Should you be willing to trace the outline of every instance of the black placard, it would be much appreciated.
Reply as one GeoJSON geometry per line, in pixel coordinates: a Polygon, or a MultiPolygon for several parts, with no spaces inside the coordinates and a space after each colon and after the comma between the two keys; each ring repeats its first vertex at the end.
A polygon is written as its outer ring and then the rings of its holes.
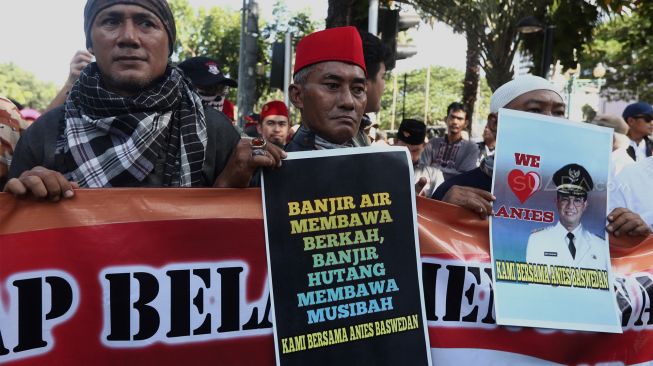
{"type": "Polygon", "coordinates": [[[263,191],[268,257],[272,288],[277,365],[430,365],[430,349],[424,322],[418,256],[412,171],[406,149],[357,148],[297,153],[291,153],[280,169],[263,172],[263,191]]]}

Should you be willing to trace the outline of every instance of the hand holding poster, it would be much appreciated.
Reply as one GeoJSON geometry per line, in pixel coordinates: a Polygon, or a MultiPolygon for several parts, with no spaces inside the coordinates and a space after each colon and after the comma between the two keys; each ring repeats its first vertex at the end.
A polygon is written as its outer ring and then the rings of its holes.
{"type": "Polygon", "coordinates": [[[290,154],[281,169],[263,173],[264,212],[273,304],[277,365],[324,365],[357,364],[392,365],[400,364],[430,365],[422,297],[412,174],[405,149],[360,148],[290,154]]]}
{"type": "Polygon", "coordinates": [[[500,120],[493,181],[493,194],[497,197],[491,222],[492,258],[495,271],[496,314],[498,324],[612,332],[621,332],[618,319],[609,258],[609,247],[605,230],[605,219],[607,215],[607,183],[609,170],[612,133],[609,129],[534,114],[502,109],[500,113],[500,120]]]}

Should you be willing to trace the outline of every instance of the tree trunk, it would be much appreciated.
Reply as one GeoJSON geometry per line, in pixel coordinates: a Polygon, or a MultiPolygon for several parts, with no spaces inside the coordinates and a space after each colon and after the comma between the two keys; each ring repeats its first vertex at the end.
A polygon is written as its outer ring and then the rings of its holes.
{"type": "Polygon", "coordinates": [[[486,74],[486,79],[491,90],[493,92],[499,87],[512,79],[514,74],[512,64],[516,49],[514,42],[514,33],[508,32],[499,33],[495,31],[482,41],[485,49],[485,58],[483,68],[486,74]]]}
{"type": "Polygon", "coordinates": [[[499,62],[493,62],[492,58],[488,58],[488,65],[483,69],[486,73],[486,79],[491,90],[493,92],[499,87],[512,79],[514,74],[511,66],[511,62],[501,62],[501,59],[495,61],[499,62]]]}
{"type": "Polygon", "coordinates": [[[471,135],[471,126],[473,118],[479,83],[480,73],[480,52],[481,52],[477,33],[469,29],[466,32],[467,43],[466,58],[466,68],[465,77],[463,83],[463,100],[469,123],[467,128],[471,135]]]}
{"type": "Polygon", "coordinates": [[[244,117],[251,114],[257,99],[256,92],[256,67],[258,51],[259,51],[257,39],[254,35],[259,34],[258,25],[258,5],[256,0],[251,0],[248,4],[246,20],[246,32],[243,44],[240,46],[244,48],[239,67],[239,80],[237,92],[237,97],[238,113],[237,122],[241,127],[245,122],[244,117]]]}
{"type": "Polygon", "coordinates": [[[328,9],[326,21],[326,28],[330,28],[337,27],[346,26],[351,24],[352,12],[353,5],[356,0],[328,0],[328,9]]]}

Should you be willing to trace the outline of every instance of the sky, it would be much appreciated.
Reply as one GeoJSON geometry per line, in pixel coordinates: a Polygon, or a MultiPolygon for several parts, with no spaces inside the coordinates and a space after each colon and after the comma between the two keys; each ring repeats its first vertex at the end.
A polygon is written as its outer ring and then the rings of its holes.
{"type": "MultiPolygon", "coordinates": [[[[0,54],[0,63],[13,62],[22,68],[35,74],[38,79],[62,85],[68,74],[70,60],[78,49],[85,49],[85,40],[83,32],[83,10],[86,0],[4,0],[8,3],[3,4],[3,18],[0,22],[0,34],[3,34],[3,50],[0,54]]],[[[418,54],[409,59],[398,61],[396,70],[400,72],[432,65],[439,65],[464,70],[466,42],[463,36],[453,34],[450,28],[443,24],[437,22],[432,29],[428,24],[420,24],[419,29],[409,30],[409,36],[418,47],[418,54]]],[[[311,14],[312,19],[324,21],[327,11],[327,1],[285,0],[286,4],[291,11],[303,10],[311,14]]],[[[239,10],[242,6],[242,0],[188,0],[193,7],[206,7],[217,6],[239,10]]],[[[259,0],[260,14],[266,21],[272,18],[272,6],[275,0],[259,0]]]]}

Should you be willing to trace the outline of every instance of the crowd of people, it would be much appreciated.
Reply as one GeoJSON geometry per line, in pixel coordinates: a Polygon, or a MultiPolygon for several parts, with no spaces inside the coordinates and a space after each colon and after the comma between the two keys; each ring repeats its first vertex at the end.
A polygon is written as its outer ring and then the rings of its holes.
{"type": "MultiPolygon", "coordinates": [[[[297,43],[292,82],[288,91],[290,101],[301,117],[294,125],[289,119],[288,106],[278,99],[266,102],[258,113],[247,116],[248,122],[241,131],[235,123],[233,103],[226,98],[229,88],[238,88],[237,82],[222,74],[217,60],[205,56],[187,59],[175,66],[169,60],[177,37],[173,15],[166,0],[88,0],[84,9],[84,30],[88,50],[78,52],[73,58],[67,82],[42,116],[31,112],[32,124],[8,98],[0,98],[0,185],[10,194],[54,201],[73,197],[77,188],[114,187],[256,187],[261,169],[281,167],[287,152],[367,146],[373,142],[367,133],[375,128],[369,114],[379,112],[390,52],[376,36],[352,27],[331,28],[309,34],[297,43]]],[[[409,149],[417,182],[416,194],[464,207],[485,219],[493,213],[491,187],[499,108],[504,108],[564,118],[566,106],[560,93],[547,79],[525,74],[505,84],[493,93],[482,142],[474,143],[465,137],[469,119],[463,104],[452,101],[446,112],[447,135],[426,140],[427,125],[416,119],[403,119],[393,143],[409,149]]],[[[650,103],[640,102],[629,105],[623,112],[623,120],[602,116],[596,123],[616,129],[607,230],[616,235],[650,235],[653,222],[653,140],[653,108],[650,103]]],[[[573,193],[558,190],[558,199],[565,203],[573,193]]]]}

